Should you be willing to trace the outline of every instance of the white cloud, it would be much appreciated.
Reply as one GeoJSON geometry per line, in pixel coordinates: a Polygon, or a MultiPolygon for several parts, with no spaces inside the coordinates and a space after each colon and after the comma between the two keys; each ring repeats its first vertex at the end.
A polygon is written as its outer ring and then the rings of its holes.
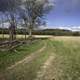
{"type": "Polygon", "coordinates": [[[76,26],[78,27],[74,26],[70,28],[72,29],[70,30],[75,31],[80,31],[80,26],[76,26]]]}
{"type": "MultiPolygon", "coordinates": [[[[73,26],[67,25],[69,26],[40,26],[39,29],[50,29],[48,28],[55,29],[62,29],[75,31],[80,31],[80,26],[73,26]]],[[[7,22],[5,23],[4,24],[4,28],[8,28],[10,24],[7,22]]],[[[0,24],[0,28],[2,28],[2,24],[0,24]]],[[[19,25],[19,27],[20,27],[20,26],[19,25]]]]}
{"type": "Polygon", "coordinates": [[[4,25],[0,24],[0,28],[3,28],[1,27],[5,28],[9,28],[9,24],[10,26],[9,22],[4,23],[2,24],[4,25]]]}
{"type": "Polygon", "coordinates": [[[56,27],[60,29],[71,30],[71,28],[69,27],[56,27]]]}
{"type": "Polygon", "coordinates": [[[55,26],[57,27],[53,26],[47,26],[46,28],[50,29],[48,28],[55,29],[61,29],[74,31],[80,31],[80,26],[57,26],[59,27],[55,26]]]}
{"type": "Polygon", "coordinates": [[[69,27],[59,27],[57,28],[62,29],[74,31],[80,31],[80,26],[69,26],[71,27],[67,26],[69,27]]]}

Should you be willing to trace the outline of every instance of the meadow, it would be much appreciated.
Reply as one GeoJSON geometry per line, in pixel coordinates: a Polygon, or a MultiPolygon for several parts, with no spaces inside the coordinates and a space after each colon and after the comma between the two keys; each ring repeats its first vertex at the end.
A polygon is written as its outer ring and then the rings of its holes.
{"type": "Polygon", "coordinates": [[[0,80],[80,80],[80,37],[69,37],[61,36],[63,37],[56,36],[58,37],[49,37],[48,39],[42,40],[38,40],[32,44],[31,45],[27,45],[25,44],[21,46],[16,48],[16,50],[11,53],[12,52],[0,52],[0,80]]]}

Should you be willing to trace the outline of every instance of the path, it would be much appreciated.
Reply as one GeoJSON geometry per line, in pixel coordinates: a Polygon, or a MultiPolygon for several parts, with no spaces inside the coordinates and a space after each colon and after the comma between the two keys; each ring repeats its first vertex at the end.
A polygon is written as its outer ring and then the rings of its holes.
{"type": "Polygon", "coordinates": [[[13,65],[11,65],[11,66],[7,68],[7,70],[12,69],[18,65],[24,63],[28,63],[33,60],[39,56],[38,53],[42,52],[46,47],[46,42],[43,47],[37,51],[33,53],[30,53],[32,54],[26,57],[22,60],[17,62],[13,65]]]}
{"type": "Polygon", "coordinates": [[[54,53],[52,53],[47,60],[43,65],[43,67],[42,65],[40,71],[37,72],[37,76],[36,79],[33,80],[55,80],[53,77],[53,72],[51,68],[52,67],[52,63],[55,57],[53,54],[54,53]]]}

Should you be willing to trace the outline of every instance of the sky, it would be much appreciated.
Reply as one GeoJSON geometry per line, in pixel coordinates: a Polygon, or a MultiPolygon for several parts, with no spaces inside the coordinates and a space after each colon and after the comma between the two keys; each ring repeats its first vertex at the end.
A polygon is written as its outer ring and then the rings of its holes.
{"type": "Polygon", "coordinates": [[[50,1],[54,2],[54,7],[50,13],[48,14],[46,18],[47,18],[47,24],[49,28],[53,28],[60,27],[61,28],[62,27],[67,28],[65,27],[71,28],[69,27],[76,28],[80,28],[80,0],[52,0],[50,1]]]}
{"type": "MultiPolygon", "coordinates": [[[[47,14],[45,21],[46,19],[47,24],[46,28],[53,28],[66,29],[76,31],[80,31],[80,0],[50,0],[53,4],[54,2],[54,7],[53,8],[48,15],[47,14]]],[[[8,26],[10,24],[6,23],[4,24],[8,26]]]]}

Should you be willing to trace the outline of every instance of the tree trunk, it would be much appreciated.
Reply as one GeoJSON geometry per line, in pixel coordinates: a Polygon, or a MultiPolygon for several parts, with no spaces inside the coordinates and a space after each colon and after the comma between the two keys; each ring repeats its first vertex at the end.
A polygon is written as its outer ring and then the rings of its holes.
{"type": "Polygon", "coordinates": [[[15,18],[13,12],[11,15],[10,13],[11,20],[9,29],[10,31],[10,40],[15,40],[16,38],[16,31],[15,18]]]}
{"type": "Polygon", "coordinates": [[[16,34],[15,29],[15,25],[11,23],[9,30],[10,34],[10,39],[11,41],[16,39],[16,34]]]}
{"type": "Polygon", "coordinates": [[[29,37],[32,37],[32,29],[29,29],[29,37]]]}
{"type": "Polygon", "coordinates": [[[3,15],[2,18],[2,37],[4,40],[4,26],[3,15]]]}
{"type": "Polygon", "coordinates": [[[4,40],[4,24],[2,22],[2,37],[4,40]]]}
{"type": "Polygon", "coordinates": [[[25,32],[25,41],[27,38],[26,33],[26,29],[25,32]]]}

